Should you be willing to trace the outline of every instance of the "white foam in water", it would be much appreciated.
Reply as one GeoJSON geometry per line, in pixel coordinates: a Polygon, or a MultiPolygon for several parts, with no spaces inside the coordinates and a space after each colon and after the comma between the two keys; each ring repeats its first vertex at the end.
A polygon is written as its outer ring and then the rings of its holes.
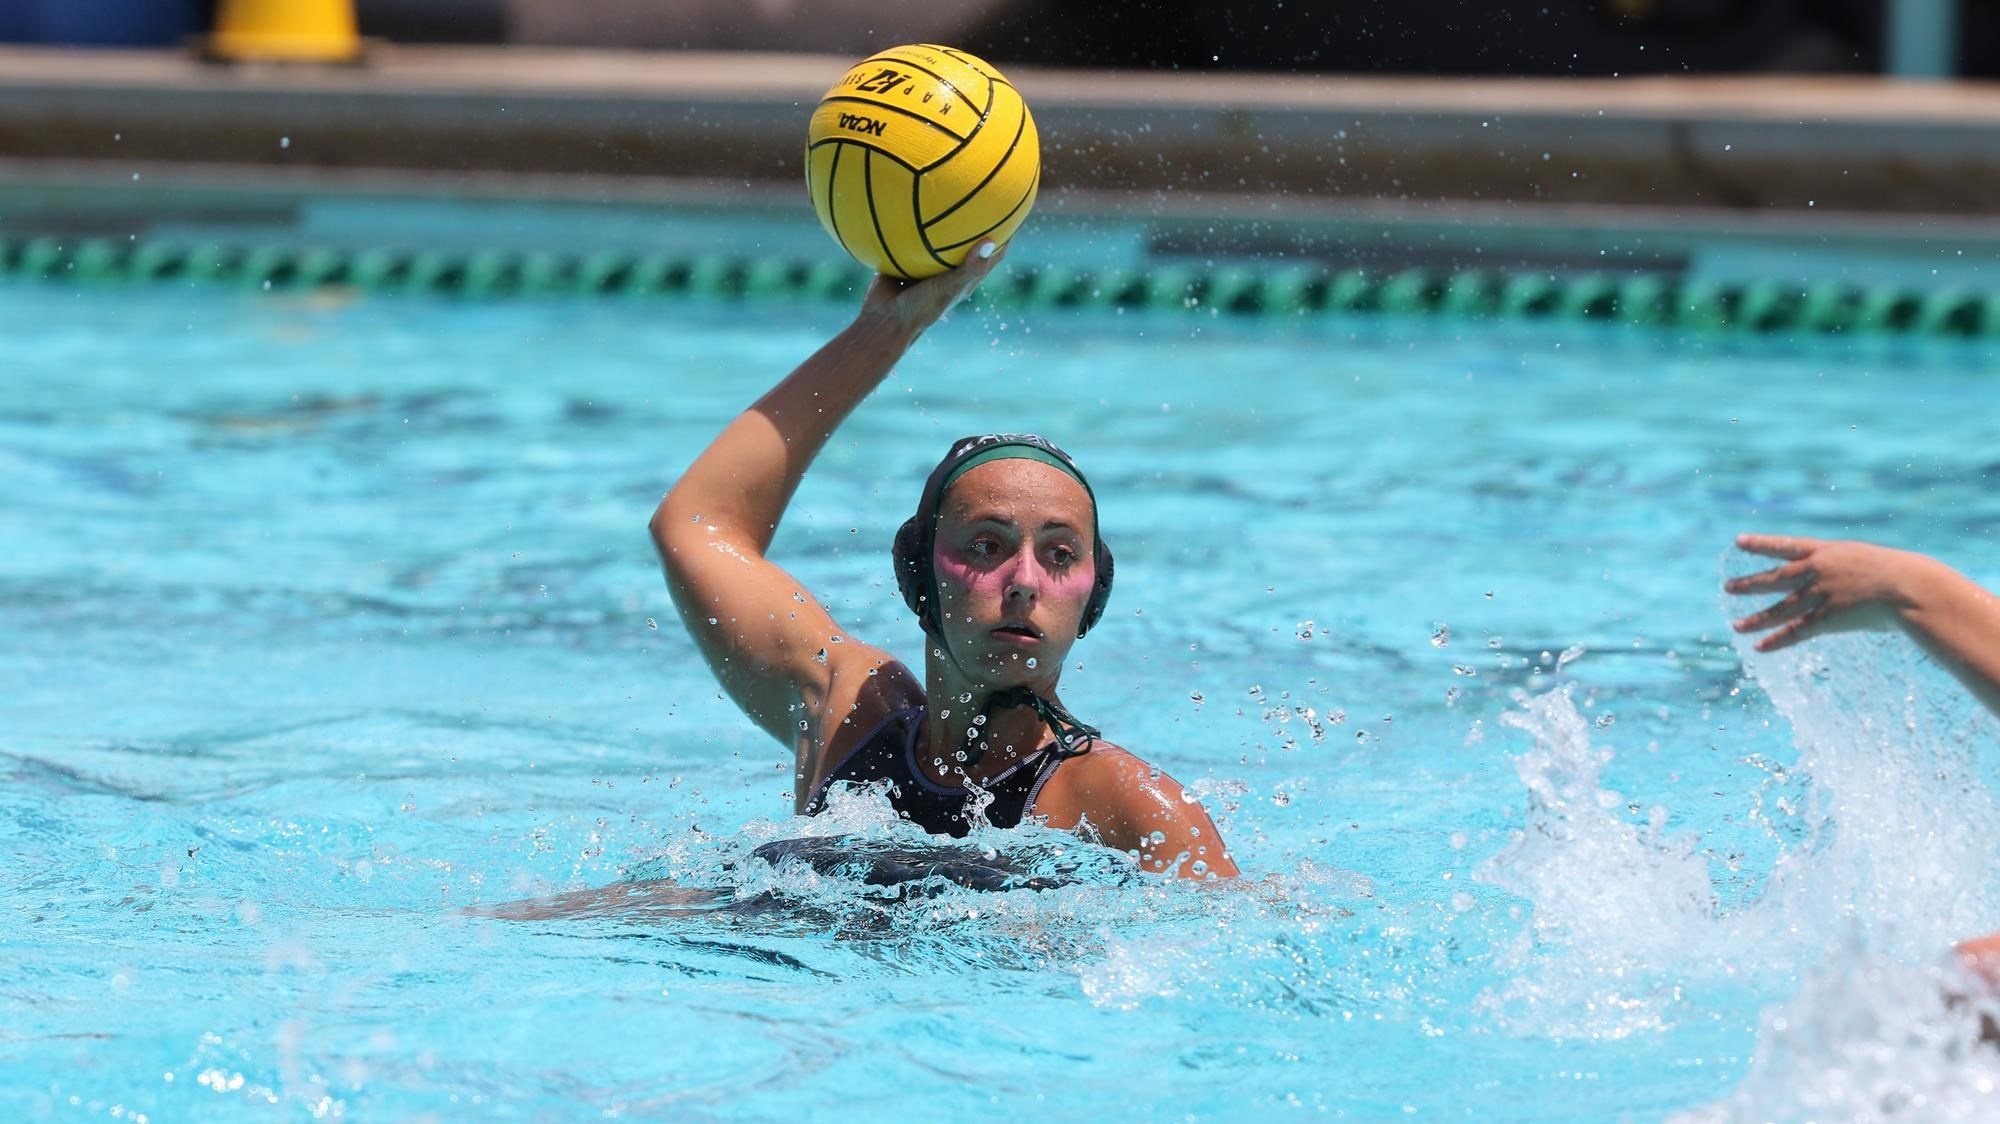
{"type": "Polygon", "coordinates": [[[2000,928],[2000,898],[1989,887],[2000,851],[1990,827],[2000,823],[2000,806],[1984,777],[1980,751],[1993,752],[1996,726],[1944,674],[1899,637],[1847,634],[1771,655],[1753,654],[1747,641],[1738,642],[1747,666],[1793,729],[1799,772],[1809,779],[1815,845],[1809,854],[1786,855],[1778,864],[1804,920],[1850,915],[1871,949],[1907,959],[1927,957],[1958,939],[2000,928]]]}
{"type": "Polygon", "coordinates": [[[1755,1124],[1766,1121],[1903,1121],[1954,1124],[1994,1120],[2000,1107],[2000,1051],[1979,1041],[1981,1018],[1996,1014],[1995,1000],[1955,967],[1943,964],[1913,965],[1851,949],[1808,974],[1797,996],[1764,1014],[1750,1071],[1733,1094],[1713,1104],[1676,1115],[1669,1124],[1755,1124]]]}
{"type": "Polygon", "coordinates": [[[1523,940],[1501,957],[1499,968],[1518,973],[1503,987],[1486,993],[1481,1002],[1504,1023],[1516,1029],[1559,1035],[1621,1035],[1664,1026],[1663,1010],[1678,990],[1670,970],[1688,956],[1690,939],[1706,945],[1720,934],[1707,863],[1696,852],[1696,839],[1665,835],[1661,808],[1647,827],[1636,826],[1623,816],[1623,798],[1600,787],[1598,774],[1611,753],[1591,744],[1592,725],[1577,711],[1567,686],[1538,695],[1517,694],[1521,709],[1503,716],[1502,723],[1528,732],[1537,744],[1515,762],[1530,798],[1526,825],[1505,848],[1481,864],[1475,876],[1527,898],[1534,907],[1523,940]]]}
{"type": "Polygon", "coordinates": [[[1805,968],[1805,983],[1795,996],[1765,1013],[1749,1072],[1734,1095],[1678,1119],[1684,1124],[1792,1119],[1966,1122],[2000,1119],[2000,1052],[1978,1042],[1980,1022],[2000,1009],[1993,994],[1949,961],[1952,942],[2000,928],[2000,897],[1994,890],[1996,802],[1980,752],[1994,753],[1996,724],[1901,638],[1846,634],[1766,657],[1745,652],[1746,663],[1793,728],[1800,770],[1810,775],[1816,848],[1784,856],[1770,892],[1799,925],[1840,923],[1853,937],[1805,968]]]}
{"type": "Polygon", "coordinates": [[[1683,1124],[1795,1120],[2000,1120],[2000,1052],[1976,1044],[1980,1015],[1994,1012],[1995,1001],[1948,960],[1953,941],[2000,929],[2000,895],[1994,886],[2000,813],[1981,753],[1994,754],[1996,724],[1900,637],[1843,635],[1767,656],[1739,643],[1746,666],[1792,729],[1797,756],[1790,783],[1803,793],[1796,829],[1774,834],[1778,855],[1762,892],[1740,906],[1720,906],[1697,840],[1662,832],[1665,809],[1654,809],[1646,826],[1633,823],[1622,797],[1601,787],[1601,769],[1610,756],[1563,688],[1527,697],[1503,721],[1535,739],[1516,766],[1530,798],[1526,826],[1477,876],[1528,899],[1532,913],[1520,940],[1499,965],[1511,978],[1481,998],[1502,1024],[1521,1033],[1623,1035],[1672,1025],[1678,1005],[1727,1006],[1713,996],[1742,984],[1766,992],[1802,978],[1798,992],[1766,1012],[1748,1074],[1730,1097],[1677,1118],[1683,1124]]]}

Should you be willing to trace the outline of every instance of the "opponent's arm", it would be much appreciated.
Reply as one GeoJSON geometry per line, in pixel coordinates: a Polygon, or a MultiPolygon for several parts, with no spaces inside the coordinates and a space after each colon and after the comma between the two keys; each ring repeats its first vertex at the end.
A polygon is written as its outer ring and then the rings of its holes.
{"type": "Polygon", "coordinates": [[[745,713],[782,742],[800,744],[799,710],[823,701],[832,670],[820,655],[838,630],[820,603],[764,556],[799,482],[834,430],[885,377],[919,335],[981,280],[1000,259],[987,245],[958,269],[921,282],[876,278],[855,321],[731,423],[696,459],[659,504],[649,525],[676,607],[708,665],[745,713]]]}
{"type": "Polygon", "coordinates": [[[1785,560],[1785,565],[1725,582],[1725,591],[1734,594],[1785,592],[1781,601],[1732,623],[1737,632],[1769,632],[1755,644],[1760,651],[1775,651],[1823,633],[1861,629],[1901,628],[1963,683],[1989,709],[2000,714],[2000,599],[1947,565],[1926,555],[1860,542],[1742,534],[1736,542],[1745,551],[1785,560]]]}

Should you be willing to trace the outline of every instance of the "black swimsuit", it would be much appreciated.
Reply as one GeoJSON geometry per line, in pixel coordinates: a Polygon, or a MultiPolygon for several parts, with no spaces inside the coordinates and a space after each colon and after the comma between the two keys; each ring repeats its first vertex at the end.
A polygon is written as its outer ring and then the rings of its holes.
{"type": "Polygon", "coordinates": [[[923,775],[916,760],[916,743],[925,723],[926,707],[920,706],[895,711],[874,728],[834,767],[816,789],[805,810],[811,816],[824,810],[827,792],[833,784],[890,781],[890,804],[904,818],[932,833],[962,837],[970,833],[969,804],[980,793],[992,798],[984,818],[995,827],[1014,828],[1029,814],[1038,795],[1064,758],[1054,743],[1024,758],[980,788],[939,786],[923,775]]]}

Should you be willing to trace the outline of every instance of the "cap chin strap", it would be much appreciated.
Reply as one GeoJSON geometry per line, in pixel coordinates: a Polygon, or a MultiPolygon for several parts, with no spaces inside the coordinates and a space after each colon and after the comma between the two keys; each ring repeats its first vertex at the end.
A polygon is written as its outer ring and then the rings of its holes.
{"type": "MultiPolygon", "coordinates": [[[[1101,735],[1100,730],[1079,720],[1058,702],[1041,696],[1024,686],[1017,686],[996,693],[988,698],[985,709],[989,714],[998,708],[1028,706],[1047,726],[1055,738],[1054,751],[1059,758],[1069,758],[1086,754],[1101,735]]],[[[969,768],[977,764],[987,750],[982,740],[965,748],[964,767],[969,768]]]]}

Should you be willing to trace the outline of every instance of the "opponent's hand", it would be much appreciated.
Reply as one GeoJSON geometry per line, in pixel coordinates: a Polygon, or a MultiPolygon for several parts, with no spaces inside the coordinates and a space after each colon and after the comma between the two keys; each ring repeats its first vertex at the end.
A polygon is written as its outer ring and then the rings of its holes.
{"type": "Polygon", "coordinates": [[[861,317],[878,317],[894,325],[912,340],[933,324],[975,288],[1005,256],[1005,248],[987,240],[975,248],[960,265],[940,275],[916,281],[878,275],[871,284],[864,298],[861,317]]]}
{"type": "Polygon", "coordinates": [[[1907,584],[1922,555],[1861,542],[1744,534],[1735,539],[1738,547],[1750,553],[1786,560],[1782,566],[1725,581],[1724,592],[1739,595],[1782,593],[1787,595],[1768,607],[1731,622],[1736,632],[1767,632],[1754,645],[1758,651],[1774,651],[1826,633],[1859,630],[1887,630],[1901,625],[1900,610],[1908,606],[1907,584]]]}

